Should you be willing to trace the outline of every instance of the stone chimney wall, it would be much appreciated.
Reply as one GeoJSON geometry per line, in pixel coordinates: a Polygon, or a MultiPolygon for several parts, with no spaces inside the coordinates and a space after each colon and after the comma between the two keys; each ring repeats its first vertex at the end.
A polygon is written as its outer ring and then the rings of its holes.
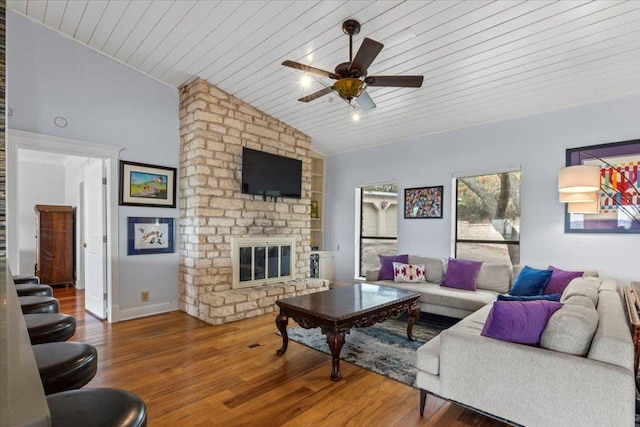
{"type": "MultiPolygon", "coordinates": [[[[231,240],[234,237],[296,236],[296,262],[295,279],[304,282],[309,275],[310,237],[311,139],[302,133],[198,78],[180,88],[180,213],[179,236],[180,262],[180,309],[195,317],[216,324],[248,317],[222,301],[217,308],[205,302],[213,300],[220,302],[220,298],[212,298],[212,294],[231,296],[232,280],[231,240]],[[277,202],[263,201],[261,197],[241,193],[242,149],[246,147],[298,159],[303,161],[301,200],[277,198],[277,202]]],[[[255,311],[251,316],[274,310],[272,308],[255,311]]],[[[252,309],[262,308],[257,303],[252,309]]],[[[307,286],[298,286],[303,291],[307,286]]]]}

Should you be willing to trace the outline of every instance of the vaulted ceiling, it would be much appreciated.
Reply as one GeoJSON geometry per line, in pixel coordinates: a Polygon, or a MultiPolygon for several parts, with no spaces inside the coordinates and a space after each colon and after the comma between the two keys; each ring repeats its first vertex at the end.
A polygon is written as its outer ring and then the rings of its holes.
{"type": "Polygon", "coordinates": [[[8,8],[27,16],[177,89],[196,75],[311,136],[315,150],[328,155],[428,134],[544,112],[640,92],[640,1],[307,1],[82,0],[8,0],[8,8]],[[302,72],[280,65],[286,58],[333,72],[336,65],[349,60],[348,37],[340,29],[344,19],[357,19],[363,27],[354,40],[354,52],[365,36],[383,43],[385,47],[369,68],[369,75],[417,74],[425,76],[421,89],[370,87],[366,90],[378,107],[362,114],[360,121],[352,121],[348,104],[333,94],[305,104],[296,99],[333,83],[329,78],[318,77],[304,90],[299,83],[302,72]]]}

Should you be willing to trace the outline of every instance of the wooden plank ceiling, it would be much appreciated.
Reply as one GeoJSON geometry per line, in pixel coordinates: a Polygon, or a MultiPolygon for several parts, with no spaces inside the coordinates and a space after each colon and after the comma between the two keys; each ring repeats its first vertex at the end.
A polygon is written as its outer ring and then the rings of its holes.
{"type": "Polygon", "coordinates": [[[9,0],[7,6],[177,89],[196,75],[311,136],[316,150],[327,155],[398,141],[403,139],[595,102],[640,91],[640,1],[307,1],[82,0],[9,0]],[[384,48],[369,69],[369,75],[424,74],[424,83],[421,89],[369,87],[367,91],[378,107],[361,114],[360,121],[352,121],[347,103],[333,94],[305,104],[297,101],[300,96],[320,90],[332,80],[320,77],[312,81],[312,86],[303,90],[299,82],[302,72],[279,65],[287,58],[330,71],[349,58],[348,37],[341,31],[341,23],[350,17],[362,23],[361,33],[354,37],[354,52],[365,36],[384,43],[384,48]]]}

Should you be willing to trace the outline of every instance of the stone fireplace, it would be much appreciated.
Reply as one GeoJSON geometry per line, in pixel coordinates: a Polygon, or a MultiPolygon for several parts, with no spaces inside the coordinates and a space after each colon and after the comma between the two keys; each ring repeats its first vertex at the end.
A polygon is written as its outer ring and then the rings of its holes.
{"type": "Polygon", "coordinates": [[[250,238],[233,238],[231,255],[232,261],[232,288],[237,289],[265,285],[293,280],[295,267],[295,237],[252,237],[250,238]]]}
{"type": "Polygon", "coordinates": [[[180,88],[180,222],[179,226],[180,268],[180,309],[208,323],[220,324],[274,311],[276,299],[328,289],[327,281],[310,278],[310,236],[311,142],[309,137],[200,79],[196,79],[180,88]],[[302,160],[302,199],[278,198],[276,202],[241,193],[242,146],[302,160]],[[248,284],[246,264],[243,274],[240,262],[233,264],[235,252],[250,260],[252,282],[248,284]],[[273,276],[277,263],[278,277],[273,276]],[[245,242],[253,242],[248,250],[245,242]],[[236,280],[241,286],[234,285],[234,272],[236,280]]]}

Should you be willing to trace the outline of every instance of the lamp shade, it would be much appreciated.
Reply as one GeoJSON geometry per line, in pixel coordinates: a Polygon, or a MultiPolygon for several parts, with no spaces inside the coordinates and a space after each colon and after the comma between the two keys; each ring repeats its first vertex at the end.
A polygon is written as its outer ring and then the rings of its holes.
{"type": "Polygon", "coordinates": [[[586,202],[568,202],[568,212],[576,214],[596,214],[600,212],[600,206],[599,200],[594,201],[586,202]]]}
{"type": "Polygon", "coordinates": [[[597,201],[599,196],[599,191],[592,191],[590,192],[576,192],[578,193],[560,192],[559,195],[559,201],[562,203],[587,203],[597,201]]]}
{"type": "Polygon", "coordinates": [[[596,191],[600,189],[600,167],[596,165],[577,165],[563,168],[559,172],[558,191],[562,193],[566,192],[571,193],[583,193],[596,191]]]}
{"type": "Polygon", "coordinates": [[[358,97],[362,93],[366,86],[362,80],[355,78],[344,78],[335,82],[332,87],[335,92],[343,99],[350,100],[358,97]]]}

